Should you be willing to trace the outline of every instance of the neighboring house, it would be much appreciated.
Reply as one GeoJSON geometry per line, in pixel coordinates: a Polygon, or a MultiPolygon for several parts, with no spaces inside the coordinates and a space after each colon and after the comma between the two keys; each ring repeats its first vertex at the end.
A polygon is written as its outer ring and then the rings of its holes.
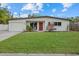
{"type": "Polygon", "coordinates": [[[33,31],[47,31],[51,29],[53,31],[69,31],[69,21],[67,19],[55,17],[45,16],[40,16],[38,17],[24,18],[19,18],[11,19],[9,22],[9,31],[26,31],[27,27],[26,29],[27,25],[28,25],[32,27],[33,31]]]}

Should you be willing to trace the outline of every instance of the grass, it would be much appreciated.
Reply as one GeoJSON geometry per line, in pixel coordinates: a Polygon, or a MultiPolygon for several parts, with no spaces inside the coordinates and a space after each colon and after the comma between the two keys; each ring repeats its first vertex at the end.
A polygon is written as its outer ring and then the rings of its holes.
{"type": "Polygon", "coordinates": [[[79,54],[79,32],[24,32],[20,34],[19,34],[8,39],[0,42],[0,53],[63,53],[68,54],[66,53],[75,54],[79,54]]]}

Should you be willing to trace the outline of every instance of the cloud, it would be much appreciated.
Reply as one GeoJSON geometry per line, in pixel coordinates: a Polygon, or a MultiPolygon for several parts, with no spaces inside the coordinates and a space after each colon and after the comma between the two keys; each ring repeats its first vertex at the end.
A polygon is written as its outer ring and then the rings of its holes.
{"type": "Polygon", "coordinates": [[[13,15],[14,18],[18,17],[16,18],[23,17],[21,18],[28,17],[28,14],[20,14],[19,16],[17,12],[14,12],[13,15]]]}
{"type": "Polygon", "coordinates": [[[28,17],[28,14],[21,14],[20,17],[28,17]]]}
{"type": "Polygon", "coordinates": [[[22,8],[21,10],[23,11],[26,10],[33,10],[34,8],[34,4],[32,3],[27,3],[29,4],[25,4],[22,8]]]}
{"type": "Polygon", "coordinates": [[[39,13],[39,11],[37,10],[32,10],[32,14],[35,13],[39,13]]]}
{"type": "Polygon", "coordinates": [[[41,3],[36,3],[35,9],[42,11],[43,11],[43,4],[41,3]]]}
{"type": "Polygon", "coordinates": [[[15,15],[17,15],[17,12],[12,13],[15,15]]]}
{"type": "Polygon", "coordinates": [[[16,11],[15,13],[14,11],[13,16],[14,18],[19,17],[16,11]]]}
{"type": "Polygon", "coordinates": [[[70,3],[62,3],[63,7],[62,12],[64,12],[68,10],[68,8],[69,8],[74,4],[70,3]]]}
{"type": "Polygon", "coordinates": [[[0,7],[7,7],[8,4],[6,3],[1,3],[0,7]]]}
{"type": "Polygon", "coordinates": [[[67,8],[65,8],[61,11],[63,12],[67,11],[67,8]]]}
{"type": "Polygon", "coordinates": [[[10,9],[12,8],[7,4],[9,3],[1,3],[0,7],[10,9]]]}
{"type": "Polygon", "coordinates": [[[68,8],[72,6],[74,4],[70,3],[62,3],[62,4],[64,8],[68,8]]]}
{"type": "Polygon", "coordinates": [[[52,9],[52,12],[55,13],[56,11],[56,9],[52,9]]]}
{"type": "Polygon", "coordinates": [[[11,9],[11,7],[9,6],[6,7],[9,9],[11,9]]]}
{"type": "Polygon", "coordinates": [[[33,13],[40,13],[38,12],[43,11],[43,4],[41,3],[27,3],[29,4],[25,4],[22,8],[21,11],[28,10],[29,10],[33,13]]]}

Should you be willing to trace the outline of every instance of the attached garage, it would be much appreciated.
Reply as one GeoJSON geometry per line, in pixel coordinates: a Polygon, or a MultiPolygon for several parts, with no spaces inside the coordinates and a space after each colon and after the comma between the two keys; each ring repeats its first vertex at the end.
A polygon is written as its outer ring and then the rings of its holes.
{"type": "Polygon", "coordinates": [[[26,29],[26,21],[24,20],[12,20],[10,21],[9,22],[9,31],[25,31],[26,29]]]}

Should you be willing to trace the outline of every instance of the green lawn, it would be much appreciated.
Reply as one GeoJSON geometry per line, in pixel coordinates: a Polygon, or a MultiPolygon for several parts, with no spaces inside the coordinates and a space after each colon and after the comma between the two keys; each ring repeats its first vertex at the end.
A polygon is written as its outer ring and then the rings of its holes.
{"type": "Polygon", "coordinates": [[[17,35],[6,40],[0,42],[0,53],[3,53],[1,52],[5,53],[9,52],[10,53],[16,53],[14,52],[19,53],[66,53],[79,54],[79,32],[24,32],[22,33],[21,33],[17,35]]]}

